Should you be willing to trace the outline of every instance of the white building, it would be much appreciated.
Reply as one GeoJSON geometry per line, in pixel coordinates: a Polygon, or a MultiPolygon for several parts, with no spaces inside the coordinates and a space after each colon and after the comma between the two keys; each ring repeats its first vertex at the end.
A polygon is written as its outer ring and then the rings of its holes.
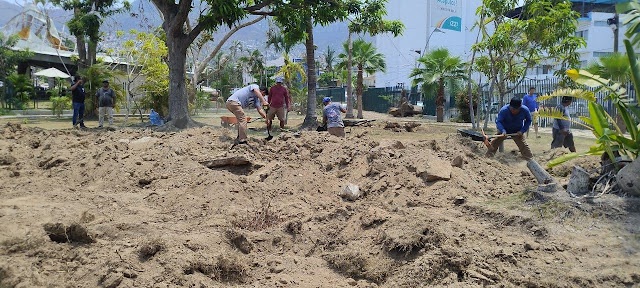
{"type": "Polygon", "coordinates": [[[475,14],[476,10],[481,4],[482,0],[389,0],[386,6],[387,10],[387,19],[402,21],[406,27],[403,35],[394,38],[391,34],[383,34],[375,37],[377,50],[385,56],[387,67],[386,72],[378,72],[375,76],[375,87],[386,87],[395,86],[401,83],[408,88],[411,84],[410,73],[415,67],[417,59],[426,51],[446,46],[453,55],[462,57],[465,62],[471,59],[471,47],[475,42],[477,31],[471,30],[477,18],[475,14]]]}
{"type": "MultiPolygon", "coordinates": [[[[482,4],[482,0],[389,0],[386,6],[388,14],[387,19],[402,21],[406,27],[404,34],[395,38],[390,34],[377,35],[375,39],[378,51],[384,55],[387,63],[387,71],[375,73],[375,87],[389,87],[403,83],[405,87],[409,87],[411,83],[409,76],[416,64],[416,60],[426,51],[436,48],[445,47],[455,56],[461,56],[464,61],[470,61],[471,55],[471,47],[475,42],[477,34],[477,29],[471,29],[478,18],[475,13],[478,7],[482,4]]],[[[608,0],[586,0],[584,1],[573,1],[575,10],[579,10],[584,3],[595,6],[588,6],[580,13],[584,16],[579,19],[576,35],[583,37],[587,43],[586,47],[579,50],[583,66],[595,61],[600,57],[613,53],[614,33],[607,20],[614,17],[614,13],[590,12],[590,9],[612,10],[615,3],[622,1],[608,0]]],[[[552,62],[529,69],[527,79],[534,79],[554,78],[553,74],[557,67],[552,62]]],[[[620,27],[619,31],[618,52],[625,53],[624,43],[626,27],[620,27]]],[[[620,22],[624,20],[624,15],[620,15],[620,22]]]]}
{"type": "MultiPolygon", "coordinates": [[[[613,13],[590,12],[584,17],[579,19],[579,23],[576,34],[581,37],[584,38],[587,44],[586,47],[579,50],[581,57],[581,63],[584,65],[597,61],[597,58],[610,54],[614,52],[614,32],[612,28],[608,23],[607,20],[615,17],[613,13]]],[[[619,38],[618,45],[618,52],[625,53],[625,49],[623,40],[627,39],[624,34],[627,28],[623,26],[619,29],[618,34],[619,38]]],[[[624,19],[624,15],[620,15],[620,22],[624,19]]]]}

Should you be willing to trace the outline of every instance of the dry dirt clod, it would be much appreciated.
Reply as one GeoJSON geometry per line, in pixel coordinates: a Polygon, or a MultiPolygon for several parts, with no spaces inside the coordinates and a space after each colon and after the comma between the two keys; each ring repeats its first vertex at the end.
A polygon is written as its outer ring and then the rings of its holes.
{"type": "Polygon", "coordinates": [[[249,254],[253,249],[253,243],[247,239],[247,237],[240,232],[236,230],[230,229],[225,232],[225,235],[232,245],[245,254],[249,254]]]}
{"type": "Polygon", "coordinates": [[[463,168],[464,162],[464,156],[460,155],[457,155],[452,161],[451,165],[455,167],[462,168],[463,168]]]}
{"type": "Polygon", "coordinates": [[[528,242],[524,244],[525,251],[535,250],[539,250],[540,249],[540,245],[538,243],[532,242],[528,242]]]}
{"type": "Polygon", "coordinates": [[[454,200],[454,204],[457,205],[461,205],[465,203],[466,201],[466,199],[465,198],[461,196],[457,196],[454,200]]]}
{"type": "Polygon", "coordinates": [[[47,234],[52,241],[59,243],[79,243],[86,244],[93,243],[94,241],[91,236],[88,235],[86,228],[85,228],[79,224],[71,224],[70,226],[66,226],[61,223],[48,223],[44,225],[44,229],[47,234]]]}
{"type": "Polygon", "coordinates": [[[16,158],[13,156],[7,153],[2,153],[4,154],[0,154],[0,165],[9,165],[15,162],[16,162],[16,158]]]}
{"type": "Polygon", "coordinates": [[[102,286],[106,288],[115,288],[119,286],[123,280],[123,276],[121,274],[113,273],[109,273],[111,274],[105,276],[102,281],[102,286]]]}

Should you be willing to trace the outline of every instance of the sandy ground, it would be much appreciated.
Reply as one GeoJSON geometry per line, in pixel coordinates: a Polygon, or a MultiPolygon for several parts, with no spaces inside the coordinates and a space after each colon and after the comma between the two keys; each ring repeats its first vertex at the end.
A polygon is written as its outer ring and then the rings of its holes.
{"type": "MultiPolygon", "coordinates": [[[[168,133],[139,128],[71,130],[60,120],[61,127],[38,128],[38,123],[1,123],[0,134],[0,287],[460,287],[636,287],[640,286],[640,211],[637,199],[608,195],[595,199],[574,199],[561,192],[550,194],[535,193],[535,180],[508,141],[505,152],[492,159],[485,159],[483,145],[458,136],[453,127],[425,122],[416,132],[394,132],[383,129],[385,119],[381,116],[374,126],[349,129],[346,140],[315,132],[277,132],[275,140],[264,142],[263,123],[252,123],[251,144],[228,150],[236,132],[213,126],[168,133]],[[361,197],[348,201],[339,195],[349,183],[359,186],[361,197]]],[[[547,151],[548,134],[530,141],[538,161],[543,164],[561,151],[547,151]]],[[[550,170],[561,183],[566,182],[570,163],[550,170]]],[[[599,167],[595,159],[581,159],[576,162],[593,172],[599,167]]],[[[196,119],[218,125],[215,114],[196,119]]],[[[578,149],[587,149],[591,139],[580,139],[578,149]]]]}

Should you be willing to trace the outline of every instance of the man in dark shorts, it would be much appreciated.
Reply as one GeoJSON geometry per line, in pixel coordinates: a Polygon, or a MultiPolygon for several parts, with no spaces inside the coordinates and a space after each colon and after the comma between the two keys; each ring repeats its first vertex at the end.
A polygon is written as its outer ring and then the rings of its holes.
{"type": "Polygon", "coordinates": [[[552,133],[553,141],[552,139],[551,147],[552,149],[566,147],[572,152],[576,152],[573,136],[570,130],[571,122],[570,113],[568,107],[573,101],[572,97],[564,96],[561,101],[561,104],[555,108],[562,112],[567,119],[554,119],[552,133]]]}

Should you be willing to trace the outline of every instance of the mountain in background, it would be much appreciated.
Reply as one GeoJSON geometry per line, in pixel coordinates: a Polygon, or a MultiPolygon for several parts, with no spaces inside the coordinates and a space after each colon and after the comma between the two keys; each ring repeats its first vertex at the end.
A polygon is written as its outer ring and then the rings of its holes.
{"type": "MultiPolygon", "coordinates": [[[[139,0],[132,3],[131,11],[106,18],[101,28],[105,34],[103,38],[102,45],[109,47],[119,47],[119,40],[115,37],[116,31],[128,31],[132,29],[143,31],[152,31],[161,25],[161,18],[155,6],[148,0],[139,0]]],[[[264,20],[245,28],[237,32],[225,43],[226,48],[235,41],[241,41],[247,48],[260,50],[268,60],[279,57],[281,53],[276,53],[271,49],[266,49],[266,35],[268,28],[268,21],[264,20]]],[[[342,44],[347,38],[348,34],[347,23],[339,22],[323,27],[319,26],[314,29],[314,40],[317,47],[316,58],[330,46],[338,52],[342,51],[342,44]]],[[[22,7],[12,2],[0,0],[0,27],[4,26],[7,22],[22,11],[22,7]]],[[[71,12],[57,8],[49,10],[49,14],[59,32],[68,35],[68,29],[65,24],[71,17],[71,12]]],[[[294,48],[291,54],[294,58],[303,56],[305,50],[304,46],[300,44],[294,48]]],[[[222,27],[214,35],[214,41],[221,38],[230,29],[222,27]]],[[[371,41],[371,37],[367,37],[367,41],[371,41]]]]}

